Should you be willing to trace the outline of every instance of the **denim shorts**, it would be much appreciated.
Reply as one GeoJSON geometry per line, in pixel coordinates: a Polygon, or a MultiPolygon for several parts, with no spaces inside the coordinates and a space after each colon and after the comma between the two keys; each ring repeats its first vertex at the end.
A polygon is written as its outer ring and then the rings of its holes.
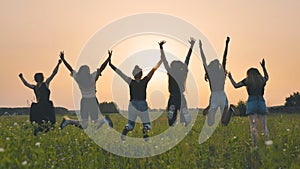
{"type": "Polygon", "coordinates": [[[258,114],[265,115],[267,111],[267,109],[264,98],[262,97],[264,96],[249,96],[247,102],[246,111],[246,115],[254,114],[258,114]]]}

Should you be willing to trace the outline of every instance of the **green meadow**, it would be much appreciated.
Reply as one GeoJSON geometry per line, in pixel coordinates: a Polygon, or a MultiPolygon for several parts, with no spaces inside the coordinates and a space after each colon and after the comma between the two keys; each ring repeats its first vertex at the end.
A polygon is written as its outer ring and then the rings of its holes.
{"type": "MultiPolygon", "coordinates": [[[[116,155],[106,151],[96,144],[84,131],[72,126],[68,126],[62,130],[59,129],[59,124],[57,124],[55,129],[47,133],[39,133],[37,137],[32,134],[32,126],[28,120],[28,116],[0,116],[0,169],[15,168],[53,168],[57,169],[74,168],[89,168],[93,169],[112,168],[132,169],[139,168],[201,168],[205,169],[210,168],[236,168],[241,169],[264,168],[268,169],[273,168],[290,168],[295,169],[300,168],[300,114],[269,114],[267,117],[270,136],[273,141],[273,145],[269,146],[264,145],[264,136],[259,135],[259,148],[253,151],[249,127],[249,123],[247,117],[241,117],[233,116],[228,126],[219,126],[210,138],[202,144],[199,144],[198,139],[205,119],[200,112],[192,129],[182,141],[173,148],[166,152],[152,157],[142,158],[129,158],[116,155]]],[[[153,129],[149,136],[157,134],[168,128],[166,116],[164,113],[161,117],[152,122],[153,129]]],[[[119,114],[111,114],[110,116],[114,123],[114,127],[117,131],[121,132],[127,120],[119,114]]],[[[137,137],[141,135],[141,124],[138,123],[129,136],[137,137]]],[[[57,116],[58,123],[62,120],[62,116],[57,116]]]]}

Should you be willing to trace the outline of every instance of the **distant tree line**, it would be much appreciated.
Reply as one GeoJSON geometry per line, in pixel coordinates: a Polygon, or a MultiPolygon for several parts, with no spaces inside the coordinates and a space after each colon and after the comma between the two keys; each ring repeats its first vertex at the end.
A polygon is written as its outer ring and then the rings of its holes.
{"type": "MultiPolygon", "coordinates": [[[[0,116],[3,115],[8,115],[6,116],[15,115],[28,115],[30,111],[30,108],[28,107],[20,107],[18,108],[0,108],[0,116]]],[[[117,105],[113,102],[103,102],[99,104],[99,108],[101,112],[101,113],[105,114],[110,113],[119,113],[119,111],[117,105]]],[[[75,114],[75,111],[69,110],[63,107],[55,107],[55,113],[58,114],[75,114]]]]}

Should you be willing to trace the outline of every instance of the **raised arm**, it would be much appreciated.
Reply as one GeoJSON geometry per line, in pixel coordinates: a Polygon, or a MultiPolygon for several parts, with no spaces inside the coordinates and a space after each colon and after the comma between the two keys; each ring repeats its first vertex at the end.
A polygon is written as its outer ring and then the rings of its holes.
{"type": "Polygon", "coordinates": [[[269,76],[266,69],[265,65],[265,61],[263,58],[262,62],[259,63],[261,64],[264,74],[264,78],[267,82],[269,78],[269,76]]]}
{"type": "Polygon", "coordinates": [[[111,62],[111,60],[109,60],[109,66],[123,79],[127,84],[131,84],[130,83],[132,79],[124,74],[123,72],[114,66],[111,62]]]}
{"type": "Polygon", "coordinates": [[[31,89],[34,89],[34,85],[33,84],[29,84],[25,79],[26,78],[24,78],[22,73],[20,73],[19,76],[24,85],[31,89]]]}
{"type": "Polygon", "coordinates": [[[150,80],[152,77],[154,73],[158,68],[161,64],[162,62],[162,60],[160,60],[151,70],[147,75],[147,78],[150,80]]]}
{"type": "Polygon", "coordinates": [[[229,71],[228,76],[232,84],[235,88],[239,88],[245,85],[244,84],[244,83],[241,82],[243,81],[236,83],[231,74],[231,71],[230,73],[229,71]]]}
{"type": "Polygon", "coordinates": [[[69,63],[65,60],[64,53],[62,50],[60,53],[60,57],[64,64],[71,73],[73,72],[73,69],[69,63]]]}
{"type": "Polygon", "coordinates": [[[51,77],[48,77],[45,83],[48,85],[50,84],[50,83],[57,73],[59,68],[59,66],[61,63],[62,61],[60,60],[62,59],[58,60],[58,62],[51,75],[49,76],[51,77]]]}
{"type": "Polygon", "coordinates": [[[206,58],[204,52],[202,48],[202,43],[200,39],[199,41],[199,45],[201,57],[205,71],[207,72],[208,68],[206,61],[206,58]]]}
{"type": "Polygon", "coordinates": [[[108,50],[109,57],[105,60],[105,62],[101,65],[99,69],[97,69],[96,79],[95,80],[97,81],[99,77],[100,76],[101,76],[102,71],[103,71],[111,59],[112,53],[112,51],[110,50],[108,50]]]}
{"type": "Polygon", "coordinates": [[[167,42],[163,40],[164,41],[160,41],[159,43],[161,55],[161,59],[163,64],[164,64],[164,66],[168,73],[169,73],[171,69],[169,65],[167,60],[166,59],[165,54],[163,48],[163,44],[164,44],[167,42]]]}
{"type": "Polygon", "coordinates": [[[230,41],[230,37],[227,37],[226,42],[225,49],[223,55],[222,65],[225,72],[226,72],[226,65],[227,57],[228,49],[228,45],[230,41]]]}
{"type": "Polygon", "coordinates": [[[189,43],[190,43],[190,47],[187,55],[185,60],[185,64],[188,65],[189,63],[190,57],[192,53],[193,47],[195,43],[196,40],[192,37],[191,36],[189,43]]]}

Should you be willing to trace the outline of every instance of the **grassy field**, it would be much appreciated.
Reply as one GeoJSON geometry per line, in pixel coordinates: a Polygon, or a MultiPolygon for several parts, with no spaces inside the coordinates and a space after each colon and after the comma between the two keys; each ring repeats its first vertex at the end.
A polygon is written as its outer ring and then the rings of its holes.
{"type": "MultiPolygon", "coordinates": [[[[198,138],[205,118],[199,114],[194,126],[187,136],[176,146],[170,150],[162,154],[147,158],[130,158],[118,156],[104,150],[96,144],[83,131],[69,125],[63,130],[58,129],[58,124],[53,131],[35,136],[32,133],[32,128],[28,120],[28,116],[0,116],[0,168],[65,168],[134,168],[209,168],[268,168],[290,168],[295,169],[300,168],[300,115],[294,114],[280,114],[268,116],[268,124],[271,138],[275,144],[266,147],[262,136],[259,137],[259,149],[255,152],[252,147],[252,143],[250,135],[248,119],[245,117],[233,117],[228,127],[219,126],[209,140],[202,144],[198,144],[198,138]]],[[[168,127],[166,117],[163,116],[153,122],[153,129],[149,135],[154,135],[162,131],[168,127]]],[[[116,130],[120,132],[126,123],[126,119],[117,114],[113,114],[111,117],[115,124],[116,130]]],[[[137,124],[136,128],[129,136],[141,135],[140,124],[137,124]]],[[[63,117],[57,117],[59,123],[63,117]]]]}

